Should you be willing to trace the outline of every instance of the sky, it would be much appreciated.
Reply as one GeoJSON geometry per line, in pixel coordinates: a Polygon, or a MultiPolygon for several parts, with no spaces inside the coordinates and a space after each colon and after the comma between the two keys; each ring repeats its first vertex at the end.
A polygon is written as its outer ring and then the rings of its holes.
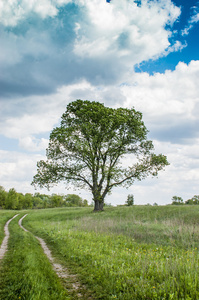
{"type": "MultiPolygon", "coordinates": [[[[170,204],[174,195],[181,197],[185,201],[199,194],[199,71],[199,2],[195,0],[72,0],[0,0],[0,185],[6,189],[15,188],[18,193],[35,192],[34,187],[30,185],[37,168],[36,162],[45,158],[50,133],[54,127],[59,126],[61,116],[64,112],[67,104],[78,99],[103,102],[106,106],[115,108],[120,107],[134,108],[143,113],[143,120],[149,132],[148,136],[153,142],[156,154],[162,153],[167,156],[170,165],[160,172],[157,178],[148,178],[140,182],[136,182],[128,189],[117,187],[105,201],[113,205],[124,204],[129,194],[134,194],[135,204],[170,204]]],[[[75,193],[91,202],[92,196],[88,191],[77,190],[62,183],[50,190],[51,193],[75,193]]],[[[45,188],[36,192],[48,193],[45,188]]]]}

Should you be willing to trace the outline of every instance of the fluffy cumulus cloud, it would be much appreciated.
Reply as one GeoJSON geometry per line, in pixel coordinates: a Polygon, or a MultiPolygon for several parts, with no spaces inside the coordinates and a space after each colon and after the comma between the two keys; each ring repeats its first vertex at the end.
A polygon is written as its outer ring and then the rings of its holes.
{"type": "Polygon", "coordinates": [[[171,1],[161,1],[153,3],[153,5],[147,1],[143,1],[141,6],[138,6],[135,2],[123,0],[124,1],[116,0],[111,2],[111,5],[107,5],[106,1],[88,0],[89,1],[80,0],[81,5],[86,7],[87,12],[88,22],[81,23],[81,22],[76,23],[76,30],[77,36],[74,51],[76,54],[82,57],[98,57],[104,55],[113,55],[119,59],[125,60],[127,58],[131,57],[132,67],[134,64],[158,55],[163,51],[170,46],[168,39],[171,33],[169,30],[165,30],[165,24],[172,24],[178,17],[180,13],[180,9],[174,6],[171,1]]]}
{"type": "Polygon", "coordinates": [[[23,0],[19,2],[18,0],[1,0],[0,3],[0,23],[1,23],[5,26],[15,26],[21,21],[22,21],[27,18],[31,14],[35,14],[42,18],[43,19],[47,17],[53,17],[57,15],[59,7],[68,3],[72,1],[68,0],[44,0],[40,1],[34,0],[23,0]]]}
{"type": "Polygon", "coordinates": [[[72,1],[29,1],[23,0],[20,5],[17,1],[5,1],[1,0],[0,21],[4,26],[0,26],[1,38],[0,66],[3,71],[0,80],[0,95],[7,97],[14,95],[51,94],[55,92],[60,86],[77,82],[81,77],[94,84],[114,84],[126,79],[130,72],[134,69],[134,65],[150,59],[154,59],[174,51],[182,50],[183,45],[178,41],[171,42],[170,38],[172,34],[171,26],[178,18],[180,14],[180,8],[176,7],[171,1],[142,1],[142,5],[137,5],[134,1],[122,0],[114,0],[109,3],[105,1],[90,0],[72,1]]]}
{"type": "Polygon", "coordinates": [[[128,85],[123,85],[122,90],[126,99],[125,104],[128,107],[135,103],[137,108],[144,113],[147,123],[150,123],[151,130],[157,134],[158,139],[163,140],[171,140],[175,141],[177,140],[182,142],[199,135],[198,126],[198,119],[197,115],[198,111],[199,93],[199,87],[197,81],[199,74],[199,61],[191,61],[189,65],[182,62],[179,63],[174,71],[167,70],[164,74],[157,73],[151,76],[147,73],[142,73],[136,74],[133,81],[128,85]]]}

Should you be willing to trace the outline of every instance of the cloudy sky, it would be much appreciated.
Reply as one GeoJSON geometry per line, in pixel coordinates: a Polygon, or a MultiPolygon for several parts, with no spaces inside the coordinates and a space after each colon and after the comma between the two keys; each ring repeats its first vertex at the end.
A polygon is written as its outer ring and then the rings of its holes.
{"type": "MultiPolygon", "coordinates": [[[[128,194],[134,194],[136,204],[154,203],[163,204],[171,203],[172,196],[177,195],[186,200],[199,193],[199,83],[199,2],[195,0],[110,0],[20,0],[0,0],[0,184],[7,190],[13,187],[19,192],[36,192],[30,184],[36,171],[36,161],[44,159],[50,131],[58,124],[67,104],[77,99],[83,99],[99,101],[110,107],[133,107],[143,113],[143,119],[155,146],[155,152],[167,155],[170,165],[156,178],[149,178],[141,182],[137,182],[127,190],[118,188],[106,199],[113,204],[124,204],[128,194]]],[[[84,191],[66,190],[63,183],[49,192],[64,193],[74,192],[91,201],[91,195],[84,191]]],[[[45,189],[39,192],[47,193],[45,189]]]]}

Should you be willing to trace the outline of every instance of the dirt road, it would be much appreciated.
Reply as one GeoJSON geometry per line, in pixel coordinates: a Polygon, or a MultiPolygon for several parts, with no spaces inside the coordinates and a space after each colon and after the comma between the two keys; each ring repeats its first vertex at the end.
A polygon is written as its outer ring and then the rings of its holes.
{"type": "Polygon", "coordinates": [[[3,259],[4,256],[7,250],[9,235],[9,231],[8,226],[11,221],[16,217],[18,216],[18,214],[16,215],[12,218],[8,220],[4,227],[5,236],[1,245],[0,252],[0,260],[3,259]]]}

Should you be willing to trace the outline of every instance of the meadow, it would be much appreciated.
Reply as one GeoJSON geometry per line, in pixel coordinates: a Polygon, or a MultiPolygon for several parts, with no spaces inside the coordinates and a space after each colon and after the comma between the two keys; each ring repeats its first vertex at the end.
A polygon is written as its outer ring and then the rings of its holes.
{"type": "MultiPolygon", "coordinates": [[[[43,253],[41,248],[34,236],[25,232],[16,223],[23,214],[28,213],[23,222],[23,226],[35,235],[43,238],[46,242],[59,263],[66,267],[71,274],[77,274],[77,280],[83,287],[82,298],[87,299],[162,299],[180,299],[184,300],[199,299],[199,251],[199,207],[195,206],[134,206],[130,207],[123,206],[119,207],[107,207],[103,213],[93,213],[91,208],[61,208],[27,211],[19,211],[19,216],[10,223],[10,235],[9,250],[4,260],[1,264],[0,287],[0,299],[76,299],[79,295],[71,294],[65,283],[60,281],[52,270],[49,262],[43,253]],[[8,290],[12,297],[4,298],[8,290]],[[31,292],[32,298],[26,298],[31,292]]],[[[0,211],[0,217],[6,212],[0,211]]]]}

